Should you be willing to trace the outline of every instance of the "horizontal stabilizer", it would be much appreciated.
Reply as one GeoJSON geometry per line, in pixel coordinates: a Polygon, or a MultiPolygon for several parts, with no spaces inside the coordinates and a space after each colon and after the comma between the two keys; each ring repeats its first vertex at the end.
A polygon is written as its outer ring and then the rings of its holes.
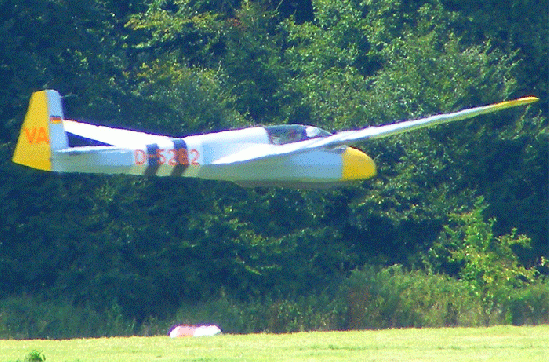
{"type": "Polygon", "coordinates": [[[66,131],[74,135],[93,140],[106,144],[122,148],[126,148],[130,149],[135,148],[145,148],[148,144],[161,143],[172,138],[166,136],[149,134],[142,132],[134,131],[82,123],[72,120],[64,120],[63,122],[66,131]]]}

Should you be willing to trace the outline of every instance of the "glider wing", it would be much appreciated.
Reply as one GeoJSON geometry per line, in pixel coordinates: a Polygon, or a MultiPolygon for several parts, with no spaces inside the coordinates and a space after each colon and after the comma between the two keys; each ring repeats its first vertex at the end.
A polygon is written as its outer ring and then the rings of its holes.
{"type": "Polygon", "coordinates": [[[321,146],[333,146],[351,143],[368,139],[377,138],[381,138],[414,130],[471,118],[484,114],[491,113],[504,109],[523,105],[538,101],[537,97],[526,97],[514,100],[502,102],[490,105],[472,108],[452,113],[442,114],[415,120],[406,121],[398,123],[374,127],[370,127],[355,131],[350,131],[339,133],[324,140],[326,142],[321,146]]]}
{"type": "Polygon", "coordinates": [[[274,145],[263,145],[252,151],[248,149],[232,155],[217,160],[213,163],[219,164],[242,163],[268,157],[278,157],[308,151],[313,149],[328,148],[351,144],[370,139],[380,138],[403,133],[422,128],[425,128],[471,118],[484,114],[491,113],[508,108],[524,105],[538,101],[537,97],[524,97],[515,100],[502,102],[490,105],[477,107],[463,110],[457,112],[437,115],[415,120],[406,121],[387,125],[369,127],[354,131],[345,131],[323,138],[317,138],[299,142],[292,143],[280,146],[274,145]]]}

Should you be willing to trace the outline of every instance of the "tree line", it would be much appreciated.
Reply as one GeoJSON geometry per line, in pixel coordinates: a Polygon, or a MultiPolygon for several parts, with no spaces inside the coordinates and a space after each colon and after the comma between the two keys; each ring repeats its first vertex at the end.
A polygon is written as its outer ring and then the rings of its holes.
{"type": "Polygon", "coordinates": [[[548,264],[549,181],[547,140],[548,16],[542,2],[519,0],[509,2],[365,0],[333,1],[322,0],[246,1],[133,0],[122,3],[108,0],[30,0],[23,3],[1,0],[0,5],[0,73],[5,85],[0,91],[1,216],[0,259],[0,336],[19,338],[158,333],[171,322],[216,322],[231,332],[458,325],[543,323],[549,320],[548,264]],[[379,177],[334,190],[247,189],[228,183],[167,178],[45,174],[13,165],[10,160],[31,92],[48,88],[61,92],[68,118],[176,136],[263,124],[304,123],[334,131],[395,122],[532,94],[542,99],[538,104],[469,121],[358,145],[378,163],[379,177]]]}

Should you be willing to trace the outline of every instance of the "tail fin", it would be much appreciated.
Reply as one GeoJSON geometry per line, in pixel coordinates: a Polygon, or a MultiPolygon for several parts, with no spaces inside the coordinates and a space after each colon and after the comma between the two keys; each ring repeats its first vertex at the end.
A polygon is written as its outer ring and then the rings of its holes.
{"type": "Polygon", "coordinates": [[[21,164],[29,167],[47,171],[52,171],[51,155],[53,151],[69,147],[63,124],[63,112],[60,94],[57,91],[51,90],[42,91],[34,92],[31,97],[29,107],[18,139],[13,158],[14,163],[21,164]]]}

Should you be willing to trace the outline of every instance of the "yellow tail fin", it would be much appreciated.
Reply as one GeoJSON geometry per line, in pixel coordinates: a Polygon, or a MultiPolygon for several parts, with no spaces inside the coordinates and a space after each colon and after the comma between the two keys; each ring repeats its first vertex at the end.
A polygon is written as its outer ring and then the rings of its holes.
{"type": "Polygon", "coordinates": [[[59,93],[53,90],[42,91],[34,92],[31,97],[29,107],[18,139],[13,158],[13,162],[34,168],[47,171],[52,171],[51,154],[53,150],[63,149],[68,147],[68,143],[63,124],[63,110],[59,93]]]}

